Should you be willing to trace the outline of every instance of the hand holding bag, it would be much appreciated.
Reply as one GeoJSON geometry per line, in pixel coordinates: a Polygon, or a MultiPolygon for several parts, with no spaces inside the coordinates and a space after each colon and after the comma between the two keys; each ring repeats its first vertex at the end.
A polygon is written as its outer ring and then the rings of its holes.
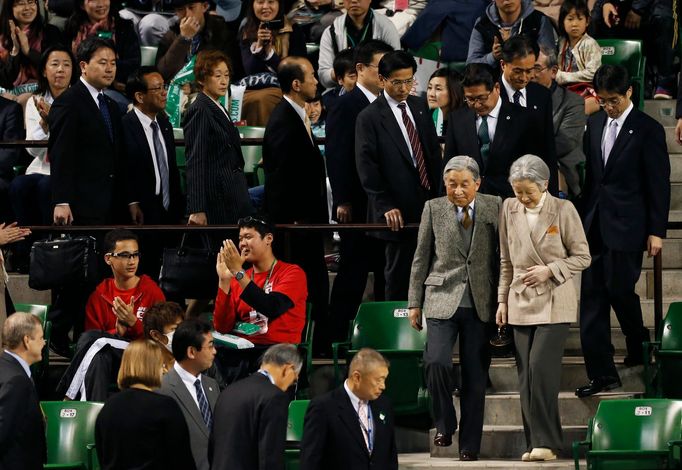
{"type": "Polygon", "coordinates": [[[218,278],[215,268],[216,258],[218,251],[211,248],[208,234],[202,234],[203,248],[187,246],[186,242],[187,234],[183,234],[179,248],[164,248],[163,259],[159,282],[161,288],[168,297],[179,297],[195,299],[210,299],[215,298],[218,287],[218,278]]]}

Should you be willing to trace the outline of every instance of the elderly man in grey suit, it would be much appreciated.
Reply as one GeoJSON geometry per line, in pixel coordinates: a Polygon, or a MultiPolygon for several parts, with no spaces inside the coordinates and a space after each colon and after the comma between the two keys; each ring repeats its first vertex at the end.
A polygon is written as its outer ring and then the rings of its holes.
{"type": "Polygon", "coordinates": [[[581,192],[578,166],[585,161],[585,155],[583,151],[583,137],[587,120],[585,112],[585,100],[579,95],[557,84],[555,80],[558,70],[557,54],[554,50],[541,47],[540,52],[535,63],[535,76],[534,81],[550,89],[552,93],[552,112],[556,151],[560,173],[564,181],[560,180],[560,190],[567,193],[573,197],[579,196],[581,192]]]}
{"type": "Polygon", "coordinates": [[[182,322],[176,329],[171,341],[173,355],[176,361],[173,368],[165,375],[159,392],[174,399],[180,407],[187,423],[190,435],[190,443],[197,470],[209,470],[208,451],[208,443],[213,417],[213,411],[220,392],[217,381],[201,373],[212,365],[216,352],[213,342],[210,325],[199,320],[193,319],[182,322]]]}
{"type": "Polygon", "coordinates": [[[460,397],[462,414],[460,422],[459,445],[460,461],[478,460],[482,432],[485,394],[490,357],[488,339],[496,309],[496,287],[499,273],[498,220],[501,201],[500,197],[476,193],[481,183],[479,167],[475,160],[466,156],[455,156],[446,163],[443,175],[447,196],[430,200],[425,204],[420,225],[417,249],[413,261],[409,289],[410,323],[420,331],[423,312],[427,323],[427,344],[424,356],[428,389],[432,397],[436,428],[435,446],[449,446],[452,442],[452,436],[457,429],[457,419],[452,398],[452,350],[460,332],[460,355],[462,379],[460,397]]]}

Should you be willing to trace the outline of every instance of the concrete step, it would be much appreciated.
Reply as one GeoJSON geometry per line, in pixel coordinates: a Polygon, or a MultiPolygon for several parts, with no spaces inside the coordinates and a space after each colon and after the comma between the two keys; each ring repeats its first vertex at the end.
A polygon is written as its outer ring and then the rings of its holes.
{"type": "MultiPolygon", "coordinates": [[[[527,448],[523,427],[519,425],[484,425],[480,453],[482,458],[503,459],[512,459],[518,461],[527,448]]],[[[563,426],[563,448],[557,455],[565,459],[571,457],[571,447],[573,441],[586,439],[587,425],[581,426],[563,426]]],[[[454,434],[453,443],[450,447],[437,447],[431,444],[430,457],[458,458],[458,434],[454,434]]],[[[432,443],[435,433],[435,429],[430,430],[430,442],[432,443]]]]}
{"type": "MultiPolygon", "coordinates": [[[[560,392],[559,397],[559,404],[562,426],[586,426],[590,418],[594,416],[600,401],[607,399],[627,399],[632,398],[634,394],[618,393],[605,393],[595,397],[580,399],[572,392],[560,392]]],[[[523,426],[519,393],[508,392],[486,395],[484,419],[484,425],[496,426],[501,425],[510,425],[523,426]]],[[[457,416],[461,416],[459,398],[455,397],[454,399],[457,416]]]]}
{"type": "MultiPolygon", "coordinates": [[[[461,462],[455,458],[450,458],[432,457],[428,454],[420,453],[415,453],[411,454],[399,454],[399,470],[435,469],[444,470],[457,469],[476,470],[499,469],[536,469],[571,470],[575,469],[573,460],[563,459],[547,462],[522,462],[519,460],[493,460],[483,459],[473,462],[461,462]]],[[[581,467],[586,468],[586,462],[581,459],[581,467]]]]}
{"type": "Polygon", "coordinates": [[[671,185],[671,191],[670,210],[682,210],[682,183],[678,183],[672,182],[671,185]]]}
{"type": "Polygon", "coordinates": [[[664,126],[665,132],[666,142],[667,148],[669,153],[673,154],[682,152],[682,148],[677,142],[675,138],[675,125],[670,126],[664,126]]]}
{"type": "Polygon", "coordinates": [[[681,153],[670,153],[671,174],[670,178],[671,182],[682,182],[682,146],[675,144],[678,148],[677,147],[676,151],[681,153]]]}
{"type": "Polygon", "coordinates": [[[671,210],[669,213],[669,222],[682,222],[682,210],[671,210]]]}
{"type": "Polygon", "coordinates": [[[33,290],[28,285],[28,274],[21,274],[11,273],[9,276],[9,280],[7,286],[14,303],[26,303],[47,304],[51,303],[51,290],[41,291],[33,290]]]}
{"type": "Polygon", "coordinates": [[[644,104],[644,112],[646,113],[655,119],[665,127],[675,126],[676,124],[675,114],[676,100],[646,100],[644,104]]]}

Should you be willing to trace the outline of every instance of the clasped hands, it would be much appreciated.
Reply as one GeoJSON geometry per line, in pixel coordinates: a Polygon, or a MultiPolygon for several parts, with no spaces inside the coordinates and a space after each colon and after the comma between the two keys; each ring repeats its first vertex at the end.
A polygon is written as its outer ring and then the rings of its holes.
{"type": "Polygon", "coordinates": [[[246,257],[242,256],[232,240],[228,239],[223,241],[223,244],[217,256],[216,263],[216,271],[219,277],[220,283],[229,283],[236,273],[242,270],[246,257]]]}

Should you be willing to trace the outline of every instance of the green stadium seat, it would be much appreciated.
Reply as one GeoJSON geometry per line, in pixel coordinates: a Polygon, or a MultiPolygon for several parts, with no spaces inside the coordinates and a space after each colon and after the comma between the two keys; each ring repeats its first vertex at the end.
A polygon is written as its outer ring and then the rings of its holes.
{"type": "Polygon", "coordinates": [[[287,448],[285,451],[285,470],[298,470],[300,467],[300,443],[302,439],[305,415],[309,404],[309,400],[295,400],[290,402],[288,411],[287,430],[287,448]]]}
{"type": "Polygon", "coordinates": [[[355,319],[352,324],[348,341],[332,344],[333,358],[336,382],[340,386],[342,376],[338,358],[343,352],[348,362],[360,348],[369,347],[382,353],[391,362],[385,393],[391,400],[396,415],[410,415],[430,412],[430,400],[424,378],[423,352],[426,344],[426,328],[419,332],[412,328],[407,317],[407,302],[399,302],[369,302],[361,304],[355,319]]]}
{"type": "Polygon", "coordinates": [[[312,355],[313,344],[314,322],[311,315],[312,309],[312,304],[308,303],[306,305],[306,321],[302,335],[301,343],[299,343],[299,350],[304,357],[304,361],[303,368],[299,377],[296,396],[298,398],[308,398],[308,394],[310,385],[310,378],[313,370],[312,355]]]}
{"type": "Polygon", "coordinates": [[[73,469],[94,470],[99,468],[95,451],[95,421],[103,405],[102,403],[73,401],[40,402],[46,422],[47,450],[47,463],[43,469],[73,469]]]}
{"type": "Polygon", "coordinates": [[[50,309],[50,305],[38,304],[28,304],[16,303],[14,306],[16,311],[30,313],[36,316],[40,319],[43,329],[43,333],[45,341],[45,345],[42,352],[42,358],[40,362],[32,366],[33,373],[38,379],[42,378],[48,369],[49,365],[49,349],[52,323],[48,319],[48,314],[50,309]]]}
{"type": "Polygon", "coordinates": [[[619,65],[626,67],[630,76],[633,86],[633,101],[641,111],[644,106],[644,95],[645,73],[646,59],[643,54],[642,42],[638,40],[608,39],[599,39],[597,41],[602,50],[602,64],[619,65]]]}
{"type": "Polygon", "coordinates": [[[573,453],[575,464],[575,470],[579,470],[579,455],[581,447],[586,447],[587,468],[591,470],[642,470],[672,468],[679,468],[679,451],[682,444],[682,401],[662,399],[630,399],[626,400],[602,400],[594,417],[590,419],[586,440],[573,442],[573,453]]]}
{"type": "MultiPolygon", "coordinates": [[[[262,145],[242,145],[241,149],[244,159],[244,172],[251,186],[254,186],[258,184],[257,172],[262,155],[262,145]]],[[[265,127],[247,126],[240,126],[238,129],[242,138],[264,138],[265,127]]]]}
{"type": "Polygon", "coordinates": [[[651,351],[655,359],[655,364],[650,364],[645,360],[644,376],[647,387],[646,393],[648,397],[656,397],[682,399],[682,302],[676,302],[671,304],[658,332],[656,341],[644,343],[644,358],[648,358],[651,351]]]}
{"type": "Polygon", "coordinates": [[[154,46],[140,46],[141,58],[141,66],[152,66],[156,64],[156,59],[158,48],[154,46]]]}

